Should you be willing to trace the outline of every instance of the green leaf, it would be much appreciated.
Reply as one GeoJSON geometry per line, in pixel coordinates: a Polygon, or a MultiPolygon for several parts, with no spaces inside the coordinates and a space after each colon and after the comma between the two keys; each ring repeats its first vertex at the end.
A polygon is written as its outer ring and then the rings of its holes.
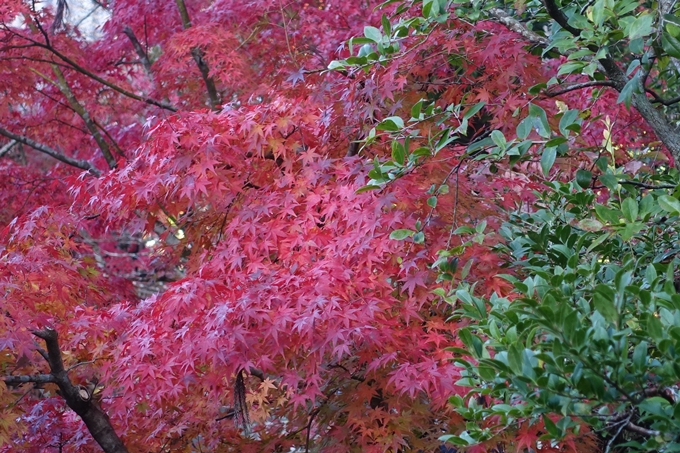
{"type": "Polygon", "coordinates": [[[670,34],[663,32],[661,38],[661,45],[663,49],[666,53],[672,57],[676,58],[680,58],[680,41],[676,38],[670,34]]]}
{"type": "Polygon", "coordinates": [[[626,198],[623,202],[621,208],[624,217],[630,222],[636,221],[638,214],[638,205],[636,201],[631,198],[626,198]]]}
{"type": "Polygon", "coordinates": [[[596,232],[602,230],[604,225],[596,219],[583,219],[577,223],[577,227],[585,231],[592,232],[596,232]]]}
{"type": "Polygon", "coordinates": [[[605,12],[605,0],[599,0],[594,3],[592,10],[592,18],[593,22],[596,27],[600,27],[603,25],[605,16],[604,12],[605,12]]]}
{"type": "Polygon", "coordinates": [[[646,36],[653,32],[653,27],[654,17],[650,14],[645,14],[643,13],[634,18],[630,17],[626,17],[619,20],[619,22],[623,27],[624,31],[630,40],[646,36]]]}
{"type": "Polygon", "coordinates": [[[592,299],[594,308],[608,321],[613,322],[618,318],[618,313],[615,306],[614,299],[614,294],[610,287],[603,285],[598,285],[592,299]]]}
{"type": "Polygon", "coordinates": [[[437,197],[435,196],[433,196],[428,198],[427,203],[431,208],[435,208],[437,204],[437,197]]]}
{"type": "Polygon", "coordinates": [[[494,130],[491,134],[491,138],[496,145],[497,146],[503,151],[506,147],[507,142],[502,132],[498,131],[499,130],[494,130]]]}
{"type": "Polygon", "coordinates": [[[344,60],[334,60],[329,63],[327,69],[331,70],[342,69],[343,69],[347,67],[347,62],[344,60]]]}
{"type": "Polygon", "coordinates": [[[366,185],[356,190],[355,193],[358,194],[363,193],[369,191],[382,189],[382,187],[378,185],[366,185]]]}
{"type": "Polygon", "coordinates": [[[392,159],[400,165],[404,165],[405,159],[405,151],[404,147],[401,143],[396,140],[392,141],[392,159]]]}
{"type": "Polygon", "coordinates": [[[576,174],[576,181],[579,186],[585,189],[589,187],[591,183],[592,179],[592,172],[586,170],[580,169],[579,169],[576,174]]]}
{"type": "Polygon", "coordinates": [[[401,117],[397,116],[393,116],[383,119],[376,127],[377,130],[394,131],[398,131],[404,128],[404,123],[401,117]]]}
{"type": "Polygon", "coordinates": [[[411,111],[411,117],[416,120],[420,119],[423,101],[422,99],[412,106],[411,111]]]}
{"type": "Polygon", "coordinates": [[[618,186],[619,182],[617,177],[613,175],[609,174],[603,174],[605,175],[600,175],[598,179],[610,190],[615,190],[618,186]]]}
{"type": "Polygon", "coordinates": [[[626,108],[630,108],[633,94],[635,93],[638,86],[638,81],[637,77],[634,77],[629,80],[621,91],[617,100],[617,103],[621,103],[623,102],[626,108]]]}
{"type": "Polygon", "coordinates": [[[537,119],[536,125],[539,135],[545,138],[550,138],[550,129],[546,113],[542,108],[533,104],[529,104],[529,115],[537,119]]]}
{"type": "Polygon", "coordinates": [[[391,232],[389,238],[395,240],[403,240],[407,238],[412,237],[415,233],[415,231],[408,229],[399,229],[391,232]]]}
{"type": "Polygon", "coordinates": [[[365,26],[364,29],[364,36],[369,39],[376,43],[378,43],[382,42],[382,34],[378,28],[371,26],[365,26]]]}
{"type": "Polygon", "coordinates": [[[391,35],[391,26],[390,22],[388,18],[384,13],[381,18],[381,23],[384,31],[387,36],[391,35]]]}
{"type": "Polygon", "coordinates": [[[534,118],[529,116],[523,119],[518,125],[516,129],[516,133],[519,139],[523,140],[527,138],[531,132],[533,128],[534,118]]]}
{"type": "Polygon", "coordinates": [[[524,347],[515,343],[510,346],[508,350],[508,364],[512,370],[516,374],[521,375],[522,371],[523,357],[524,347]]]}
{"type": "Polygon", "coordinates": [[[485,102],[479,102],[470,108],[463,116],[463,120],[468,120],[477,113],[485,106],[485,102]]]}
{"type": "Polygon", "coordinates": [[[569,135],[569,131],[568,127],[572,126],[572,125],[580,123],[579,110],[573,109],[565,112],[562,116],[560,120],[559,127],[561,133],[566,137],[569,135]]]}
{"type": "Polygon", "coordinates": [[[555,161],[556,157],[556,148],[552,147],[550,148],[546,148],[543,152],[541,158],[540,164],[544,175],[547,177],[555,161]]]}
{"type": "Polygon", "coordinates": [[[680,214],[680,201],[673,197],[666,195],[661,195],[658,199],[659,206],[665,211],[674,214],[680,214]]]}
{"type": "Polygon", "coordinates": [[[661,321],[657,317],[653,315],[649,315],[646,319],[646,323],[647,332],[650,336],[654,340],[658,341],[663,338],[663,327],[661,321]]]}
{"type": "Polygon", "coordinates": [[[645,341],[641,341],[635,348],[633,354],[633,359],[632,359],[634,367],[639,371],[642,371],[645,367],[647,362],[648,352],[648,343],[645,341]]]}

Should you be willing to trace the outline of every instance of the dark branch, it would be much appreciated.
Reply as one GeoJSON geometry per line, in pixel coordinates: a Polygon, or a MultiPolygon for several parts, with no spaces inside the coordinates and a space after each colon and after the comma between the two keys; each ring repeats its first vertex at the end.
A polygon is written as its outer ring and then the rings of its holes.
{"type": "Polygon", "coordinates": [[[650,430],[639,426],[629,421],[626,425],[626,429],[648,437],[655,437],[660,435],[660,431],[656,430],[650,430]]]}
{"type": "Polygon", "coordinates": [[[665,100],[660,96],[653,90],[646,87],[645,91],[652,96],[653,100],[651,102],[661,104],[665,106],[669,106],[677,103],[680,102],[680,96],[666,100],[665,100]]]}
{"type": "Polygon", "coordinates": [[[489,13],[496,18],[498,22],[504,25],[509,29],[519,34],[530,42],[546,47],[549,43],[548,39],[537,34],[529,30],[518,21],[510,16],[508,13],[499,8],[490,8],[489,13]]]}
{"type": "Polygon", "coordinates": [[[57,30],[63,25],[65,16],[67,16],[69,12],[69,7],[66,0],[57,0],[57,8],[55,14],[54,20],[51,28],[52,34],[57,30]]]}
{"type": "Polygon", "coordinates": [[[10,140],[10,141],[1,147],[0,148],[0,157],[2,157],[6,154],[17,144],[17,140],[10,140]]]}
{"type": "Polygon", "coordinates": [[[563,28],[568,31],[573,35],[577,37],[580,36],[580,30],[568,24],[568,19],[553,0],[543,0],[544,4],[549,15],[563,28]]]}
{"type": "MultiPolygon", "coordinates": [[[[190,50],[200,72],[207,90],[211,107],[214,110],[218,109],[221,102],[219,94],[217,92],[214,80],[209,74],[209,68],[204,59],[204,51],[198,47],[195,47],[190,50]]],[[[180,13],[183,29],[191,28],[191,23],[188,11],[184,0],[175,0],[180,13]]]]}
{"type": "Polygon", "coordinates": [[[75,159],[65,155],[54,149],[46,145],[37,142],[26,137],[15,134],[1,127],[0,128],[0,134],[10,139],[24,144],[69,165],[89,172],[96,176],[100,176],[101,172],[88,161],[75,159]]]}
{"type": "MultiPolygon", "coordinates": [[[[641,81],[643,74],[639,73],[633,76],[633,80],[637,83],[632,95],[632,104],[649,125],[658,137],[669,150],[675,159],[676,165],[680,165],[680,135],[664,115],[656,109],[645,93],[641,81]]],[[[612,82],[613,86],[617,91],[621,92],[630,80],[612,57],[607,57],[597,60],[604,70],[608,80],[612,82]]],[[[577,37],[580,36],[580,30],[570,25],[567,18],[554,0],[542,0],[550,16],[563,28],[577,37]]],[[[599,50],[595,45],[587,47],[595,52],[599,50]]]]}
{"type": "Polygon", "coordinates": [[[13,376],[15,375],[5,376],[2,378],[7,385],[17,385],[27,383],[38,383],[36,384],[54,383],[56,382],[54,378],[51,374],[39,374],[37,375],[29,375],[13,376]]]}
{"type": "Polygon", "coordinates": [[[116,433],[108,417],[92,397],[94,386],[90,389],[72,383],[64,366],[56,330],[48,328],[47,329],[32,331],[33,335],[45,341],[47,351],[45,355],[50,369],[50,375],[58,386],[62,396],[67,404],[83,421],[96,442],[101,446],[105,453],[128,453],[127,449],[116,433]]]}
{"type": "Polygon", "coordinates": [[[132,45],[148,75],[151,76],[151,63],[147,52],[143,48],[133,31],[128,25],[123,30],[123,32],[128,38],[131,42],[132,45]]]}
{"type": "Polygon", "coordinates": [[[631,185],[640,187],[648,189],[672,189],[676,188],[676,185],[653,185],[635,181],[620,180],[618,184],[627,185],[631,185]]]}
{"type": "Polygon", "coordinates": [[[601,81],[596,80],[592,81],[577,83],[572,83],[549,88],[545,92],[546,95],[552,97],[567,93],[573,91],[591,87],[603,86],[608,87],[614,87],[614,82],[607,80],[603,80],[601,81]]]}
{"type": "Polygon", "coordinates": [[[45,38],[45,43],[33,39],[27,36],[19,34],[15,32],[16,35],[30,42],[39,47],[46,49],[65,63],[72,69],[100,83],[125,96],[130,98],[174,112],[179,109],[169,104],[148,97],[140,96],[131,92],[108,81],[81,66],[73,60],[53,47],[50,43],[46,33],[42,33],[45,38]]]}

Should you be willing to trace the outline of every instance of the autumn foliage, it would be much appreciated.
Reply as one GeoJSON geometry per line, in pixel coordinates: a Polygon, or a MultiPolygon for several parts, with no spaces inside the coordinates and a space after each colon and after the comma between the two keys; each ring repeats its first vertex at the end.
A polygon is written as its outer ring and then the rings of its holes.
{"type": "MultiPolygon", "coordinates": [[[[467,144],[495,129],[513,134],[530,101],[544,109],[553,128],[562,103],[589,113],[575,144],[587,153],[558,157],[559,172],[570,178],[602,142],[604,128],[617,142],[641,147],[648,129],[634,111],[613,105],[617,95],[607,93],[596,103],[587,91],[567,93],[560,101],[544,96],[527,97],[527,88],[549,80],[557,66],[543,63],[522,37],[498,23],[451,19],[428,35],[405,38],[395,57],[377,65],[328,72],[328,65],[357,53],[346,42],[365,28],[418,16],[419,8],[402,11],[372,2],[254,2],[242,0],[103,1],[109,17],[94,37],[82,33],[70,21],[53,28],[55,8],[34,9],[29,2],[14,0],[0,4],[0,293],[0,365],[6,380],[1,392],[0,438],[4,451],[100,451],[80,413],[69,409],[60,384],[53,379],[44,333],[55,329],[69,382],[105,413],[129,452],[168,451],[436,451],[442,435],[460,428],[462,421],[447,404],[449,396],[467,391],[456,384],[461,375],[446,347],[461,346],[458,322],[448,321],[452,308],[431,291],[452,285],[431,267],[439,250],[456,248],[462,240],[449,232],[462,225],[499,227],[501,211],[532,201],[543,177],[538,156],[516,164],[481,162],[465,157],[467,144]],[[386,117],[408,117],[421,98],[440,108],[462,105],[458,119],[423,119],[410,148],[424,147],[444,126],[458,126],[467,110],[483,102],[467,130],[378,190],[362,191],[375,164],[394,155],[387,135],[368,136],[386,117]],[[394,240],[390,233],[401,228],[424,232],[424,240],[394,240]]],[[[486,243],[466,247],[456,259],[485,294],[507,294],[510,284],[496,276],[501,262],[486,243]]],[[[506,433],[504,440],[527,446],[538,437],[537,426],[506,433]]]]}

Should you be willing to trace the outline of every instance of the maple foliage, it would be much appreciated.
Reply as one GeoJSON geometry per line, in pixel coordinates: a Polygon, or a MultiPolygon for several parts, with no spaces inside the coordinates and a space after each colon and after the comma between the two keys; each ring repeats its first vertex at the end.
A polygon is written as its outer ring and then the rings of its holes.
{"type": "MultiPolygon", "coordinates": [[[[451,16],[425,34],[409,33],[381,64],[352,67],[362,40],[348,40],[421,17],[420,11],[369,2],[202,0],[101,2],[110,15],[97,37],[82,35],[73,23],[53,28],[54,10],[15,0],[0,4],[0,161],[2,204],[0,211],[0,288],[4,296],[0,321],[0,363],[6,383],[1,392],[0,440],[4,451],[225,451],[434,451],[445,433],[462,429],[465,421],[446,404],[451,395],[465,394],[451,348],[464,346],[456,333],[466,322],[449,320],[453,309],[432,289],[451,288],[455,265],[449,261],[450,279],[440,279],[437,251],[453,249],[467,276],[488,294],[510,292],[508,282],[497,276],[503,260],[492,251],[493,238],[470,245],[452,231],[459,227],[499,228],[503,210],[530,202],[544,177],[536,149],[520,162],[475,160],[465,147],[496,131],[512,136],[532,102],[555,129],[565,108],[550,97],[527,98],[528,87],[547,82],[559,66],[530,53],[525,37],[494,21],[471,22],[451,16]],[[394,118],[416,117],[406,137],[394,118]],[[412,116],[416,107],[454,115],[412,116]],[[404,157],[412,149],[428,150],[418,157],[404,157]],[[457,137],[441,135],[445,128],[457,129],[457,137]],[[381,165],[393,158],[399,165],[381,165]]],[[[597,99],[585,92],[569,92],[559,99],[570,108],[591,111],[573,145],[592,153],[604,140],[643,149],[652,132],[636,112],[613,104],[611,92],[597,99]]],[[[577,152],[559,157],[560,177],[571,177],[592,159],[577,152]]],[[[523,447],[536,442],[536,426],[506,433],[523,447]]]]}

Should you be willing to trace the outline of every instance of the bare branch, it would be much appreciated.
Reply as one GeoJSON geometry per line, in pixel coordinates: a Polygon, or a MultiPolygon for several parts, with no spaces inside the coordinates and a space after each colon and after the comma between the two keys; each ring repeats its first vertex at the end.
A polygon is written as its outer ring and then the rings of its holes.
{"type": "Polygon", "coordinates": [[[135,94],[106,80],[81,66],[73,60],[56,49],[51,45],[47,39],[45,43],[35,40],[27,36],[22,35],[15,33],[16,35],[30,42],[39,47],[45,48],[65,63],[72,69],[102,84],[127,97],[174,112],[179,109],[167,103],[163,102],[147,97],[135,94]]]}
{"type": "Polygon", "coordinates": [[[113,169],[117,166],[116,161],[112,154],[108,144],[101,135],[99,130],[87,109],[78,101],[70,87],[61,69],[54,64],[52,68],[55,75],[57,76],[59,89],[66,98],[72,109],[80,116],[88,130],[99,147],[110,169],[113,169]]]}
{"type": "Polygon", "coordinates": [[[56,382],[54,378],[51,374],[40,374],[36,375],[25,375],[17,376],[13,375],[1,377],[6,384],[11,385],[17,385],[27,383],[38,383],[36,384],[54,383],[56,382]]]}
{"type": "Polygon", "coordinates": [[[10,140],[9,142],[4,145],[0,148],[0,157],[2,157],[10,151],[18,142],[15,140],[10,140]]]}
{"type": "Polygon", "coordinates": [[[19,142],[50,156],[64,163],[89,172],[96,176],[100,176],[101,172],[93,165],[88,161],[71,158],[48,146],[37,142],[29,138],[15,134],[1,127],[0,128],[0,134],[12,140],[19,142]]]}
{"type": "Polygon", "coordinates": [[[108,417],[92,397],[92,392],[89,388],[79,385],[75,385],[71,382],[65,369],[59,344],[57,331],[49,328],[32,331],[33,335],[44,340],[47,348],[47,359],[50,369],[50,375],[58,386],[62,396],[67,404],[83,421],[96,442],[101,446],[105,453],[128,453],[127,449],[116,433],[108,417]]]}
{"type": "Polygon", "coordinates": [[[635,181],[620,180],[618,184],[627,185],[631,185],[648,189],[673,189],[677,187],[676,185],[662,185],[664,184],[658,185],[653,185],[635,181]]]}
{"type": "MultiPolygon", "coordinates": [[[[641,81],[644,71],[639,71],[633,76],[638,86],[633,90],[632,99],[632,104],[649,125],[658,137],[669,150],[680,167],[680,134],[662,113],[655,108],[652,102],[644,92],[641,81]]],[[[612,57],[608,56],[598,60],[612,87],[621,92],[630,80],[612,57]]],[[[515,30],[530,41],[545,46],[548,41],[524,27],[520,22],[510,17],[501,10],[493,9],[492,16],[503,23],[509,28],[515,30]]],[[[580,36],[581,31],[569,24],[568,19],[554,0],[542,0],[549,15],[554,20],[564,29],[568,31],[576,37],[580,36]]],[[[595,45],[588,48],[595,52],[599,50],[595,45]]]]}
{"type": "Polygon", "coordinates": [[[629,421],[626,425],[626,429],[643,435],[649,437],[655,437],[660,435],[660,431],[656,430],[650,430],[639,426],[629,421]]]}
{"type": "MultiPolygon", "coordinates": [[[[194,47],[191,52],[203,79],[208,92],[211,108],[214,110],[218,109],[221,101],[213,79],[209,74],[209,68],[204,59],[204,51],[198,47],[194,47]]],[[[182,25],[185,30],[191,28],[191,21],[184,0],[176,0],[176,3],[179,10],[182,21],[182,25]]]]}
{"type": "Polygon", "coordinates": [[[46,328],[46,329],[32,331],[33,335],[44,340],[47,348],[48,361],[51,371],[51,375],[55,376],[55,377],[65,372],[65,370],[58,342],[58,335],[55,329],[46,328]]]}
{"type": "Polygon", "coordinates": [[[147,52],[143,48],[134,33],[132,29],[127,25],[123,30],[123,32],[128,38],[131,42],[148,76],[150,77],[152,76],[151,67],[151,63],[147,52]]]}
{"type": "Polygon", "coordinates": [[[519,34],[532,43],[538,44],[545,47],[549,44],[548,39],[537,34],[529,30],[521,23],[512,17],[502,9],[498,8],[490,8],[489,13],[496,18],[498,22],[504,25],[509,29],[519,34]]]}
{"type": "Polygon", "coordinates": [[[55,14],[54,21],[51,27],[52,34],[62,26],[64,22],[64,18],[68,15],[69,11],[69,7],[66,0],[57,0],[57,8],[55,14]]]}
{"type": "Polygon", "coordinates": [[[614,83],[608,80],[595,80],[593,81],[584,82],[578,83],[573,83],[561,85],[555,87],[551,87],[545,90],[545,95],[552,97],[560,95],[569,92],[586,88],[591,87],[603,86],[608,87],[614,87],[614,83]]]}
{"type": "Polygon", "coordinates": [[[653,90],[646,87],[645,91],[652,96],[653,100],[651,102],[660,104],[665,106],[669,106],[677,103],[680,102],[680,96],[666,100],[665,100],[660,96],[653,90]]]}

